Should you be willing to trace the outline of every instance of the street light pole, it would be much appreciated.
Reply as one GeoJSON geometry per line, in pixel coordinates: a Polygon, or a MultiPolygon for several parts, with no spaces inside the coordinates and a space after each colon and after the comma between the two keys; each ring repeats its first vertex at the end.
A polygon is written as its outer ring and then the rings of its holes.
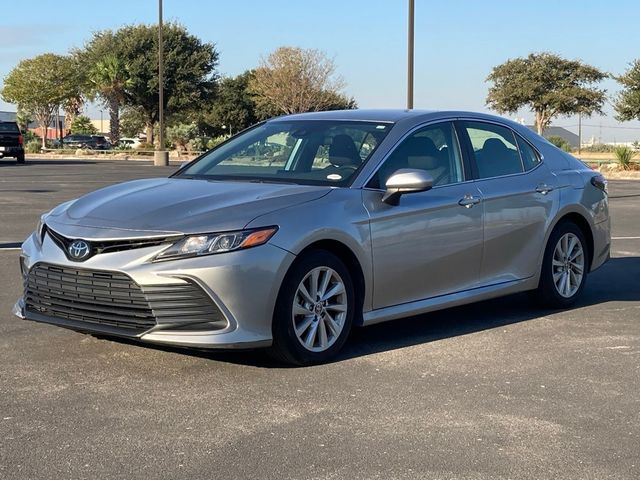
{"type": "Polygon", "coordinates": [[[168,157],[168,152],[165,151],[165,147],[164,114],[164,99],[163,84],[164,80],[163,57],[163,0],[159,0],[158,5],[158,77],[159,99],[159,124],[158,147],[154,155],[154,164],[157,166],[165,166],[169,164],[168,157]]]}
{"type": "Polygon", "coordinates": [[[580,112],[578,115],[578,156],[582,155],[581,154],[582,136],[582,117],[580,112]]]}
{"type": "Polygon", "coordinates": [[[414,14],[415,0],[409,0],[408,9],[408,49],[407,82],[407,109],[413,109],[414,98],[414,14]]]}

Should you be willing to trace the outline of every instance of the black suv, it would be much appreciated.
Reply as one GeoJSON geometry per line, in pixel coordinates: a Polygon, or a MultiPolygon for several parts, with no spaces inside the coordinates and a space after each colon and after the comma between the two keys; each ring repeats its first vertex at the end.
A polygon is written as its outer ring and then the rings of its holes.
{"type": "Polygon", "coordinates": [[[0,122],[0,158],[9,157],[16,158],[17,163],[25,163],[24,140],[21,132],[16,122],[0,122]]]}
{"type": "Polygon", "coordinates": [[[80,148],[84,149],[107,150],[111,148],[111,145],[105,137],[101,135],[77,134],[66,135],[62,140],[62,144],[63,148],[80,148]]]}

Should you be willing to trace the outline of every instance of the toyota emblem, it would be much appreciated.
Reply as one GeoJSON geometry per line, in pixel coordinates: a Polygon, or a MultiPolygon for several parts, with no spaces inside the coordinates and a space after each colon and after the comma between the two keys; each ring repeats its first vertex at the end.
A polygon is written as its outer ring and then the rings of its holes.
{"type": "Polygon", "coordinates": [[[87,258],[90,254],[91,250],[89,245],[86,241],[82,240],[75,240],[68,246],[68,252],[72,260],[81,261],[87,258]]]}

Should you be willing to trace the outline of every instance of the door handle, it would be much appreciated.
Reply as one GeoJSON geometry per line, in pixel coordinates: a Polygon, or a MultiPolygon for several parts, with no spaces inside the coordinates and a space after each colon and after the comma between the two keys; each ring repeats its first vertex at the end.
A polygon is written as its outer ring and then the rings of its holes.
{"type": "Polygon", "coordinates": [[[481,201],[480,197],[478,197],[470,195],[466,195],[461,199],[460,199],[458,203],[460,206],[464,206],[466,208],[471,208],[475,205],[479,203],[481,201]]]}
{"type": "Polygon", "coordinates": [[[554,187],[546,184],[540,184],[536,187],[535,191],[544,195],[545,195],[550,192],[554,189],[554,187]]]}

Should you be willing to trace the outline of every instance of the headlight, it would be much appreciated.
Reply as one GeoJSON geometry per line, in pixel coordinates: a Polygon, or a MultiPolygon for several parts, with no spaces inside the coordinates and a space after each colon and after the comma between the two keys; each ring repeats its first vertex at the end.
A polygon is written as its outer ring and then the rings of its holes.
{"type": "Polygon", "coordinates": [[[46,224],[45,222],[46,214],[42,214],[40,218],[36,227],[35,234],[38,245],[42,245],[41,244],[43,240],[46,224]]]}
{"type": "Polygon", "coordinates": [[[261,245],[267,242],[279,229],[275,226],[264,228],[229,232],[195,235],[185,237],[166,249],[154,258],[154,260],[163,260],[176,258],[215,254],[249,248],[261,245]]]}

